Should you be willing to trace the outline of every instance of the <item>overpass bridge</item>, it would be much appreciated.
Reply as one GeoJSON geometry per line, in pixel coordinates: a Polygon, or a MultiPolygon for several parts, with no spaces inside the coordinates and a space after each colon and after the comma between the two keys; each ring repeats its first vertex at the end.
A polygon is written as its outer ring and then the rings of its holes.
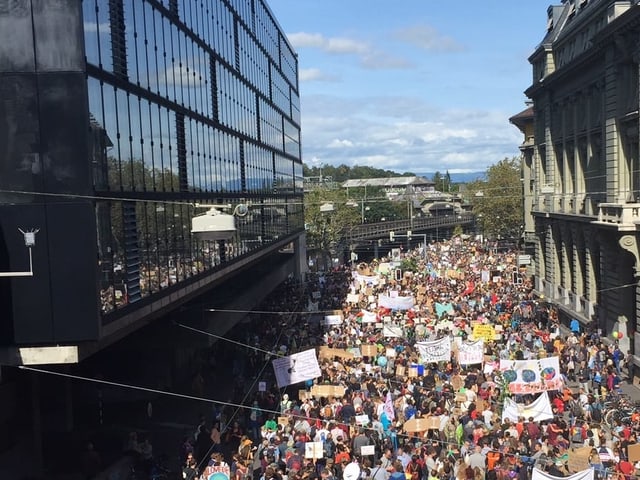
{"type": "Polygon", "coordinates": [[[476,219],[474,213],[464,212],[455,215],[419,217],[408,220],[389,221],[376,223],[370,223],[358,225],[347,231],[343,240],[345,250],[357,253],[360,259],[376,258],[393,248],[402,246],[408,248],[417,247],[423,243],[450,238],[455,228],[460,226],[465,233],[471,233],[475,231],[476,225],[476,219]],[[392,231],[395,239],[390,239],[392,231]],[[411,236],[407,236],[410,230],[411,236]]]}

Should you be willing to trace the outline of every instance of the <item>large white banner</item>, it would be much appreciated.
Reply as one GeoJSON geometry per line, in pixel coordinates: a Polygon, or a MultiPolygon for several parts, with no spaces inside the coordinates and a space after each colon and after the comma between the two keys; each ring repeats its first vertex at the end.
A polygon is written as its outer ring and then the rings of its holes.
{"type": "Polygon", "coordinates": [[[385,295],[378,295],[378,306],[388,308],[394,310],[408,310],[414,307],[414,296],[399,296],[393,297],[385,295]]]}
{"type": "Polygon", "coordinates": [[[531,475],[531,480],[594,480],[594,469],[587,469],[574,474],[570,476],[562,477],[553,476],[547,473],[536,468],[534,468],[531,475]]]}
{"type": "Polygon", "coordinates": [[[277,358],[272,361],[278,387],[280,388],[320,377],[321,373],[317,358],[315,349],[312,349],[282,357],[277,358]]]}
{"type": "Polygon", "coordinates": [[[500,360],[500,369],[505,380],[509,385],[509,392],[516,394],[538,393],[549,390],[561,390],[563,387],[563,381],[560,374],[559,361],[558,357],[525,360],[500,360]]]}
{"type": "Polygon", "coordinates": [[[481,364],[484,360],[484,341],[480,340],[474,342],[461,342],[458,346],[458,364],[463,365],[481,364]]]}
{"type": "Polygon", "coordinates": [[[520,404],[507,397],[504,401],[502,417],[502,422],[507,418],[516,423],[521,417],[528,421],[531,417],[536,422],[540,422],[554,417],[554,416],[547,392],[543,392],[535,401],[528,405],[520,404]]]}
{"type": "Polygon", "coordinates": [[[403,335],[404,336],[402,327],[394,325],[384,325],[383,328],[383,336],[389,338],[403,338],[403,335]]]}
{"type": "Polygon", "coordinates": [[[420,357],[422,363],[436,363],[442,361],[451,361],[451,341],[450,337],[444,337],[434,341],[427,341],[417,342],[416,344],[420,357]]]}

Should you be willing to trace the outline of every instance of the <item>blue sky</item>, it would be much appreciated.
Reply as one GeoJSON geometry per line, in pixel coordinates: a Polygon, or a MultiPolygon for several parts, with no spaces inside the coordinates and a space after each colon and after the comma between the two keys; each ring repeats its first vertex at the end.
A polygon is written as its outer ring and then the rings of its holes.
{"type": "Polygon", "coordinates": [[[268,0],[270,6],[299,56],[303,159],[309,166],[332,165],[364,165],[401,172],[410,171],[418,173],[448,170],[452,173],[478,172],[504,158],[518,155],[523,136],[507,119],[526,108],[524,91],[531,83],[532,71],[527,59],[545,35],[548,0],[484,0],[480,1],[404,0],[268,0]]]}

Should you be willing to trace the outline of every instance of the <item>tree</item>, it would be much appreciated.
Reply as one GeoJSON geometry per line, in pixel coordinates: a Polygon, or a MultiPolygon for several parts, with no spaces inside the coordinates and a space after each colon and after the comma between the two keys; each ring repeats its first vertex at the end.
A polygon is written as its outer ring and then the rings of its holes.
{"type": "Polygon", "coordinates": [[[326,266],[327,259],[339,251],[346,245],[342,244],[348,237],[349,230],[361,222],[361,210],[348,205],[346,191],[339,189],[334,190],[324,189],[318,189],[305,194],[305,224],[307,235],[307,242],[310,249],[320,254],[326,266]],[[320,208],[330,206],[331,208],[320,208]]]}
{"type": "Polygon", "coordinates": [[[521,163],[519,158],[515,157],[510,159],[506,158],[488,168],[485,181],[477,180],[468,184],[467,189],[470,195],[470,201],[473,207],[473,212],[477,215],[480,227],[484,235],[490,238],[516,238],[520,236],[523,223],[523,193],[521,181],[521,163]]]}

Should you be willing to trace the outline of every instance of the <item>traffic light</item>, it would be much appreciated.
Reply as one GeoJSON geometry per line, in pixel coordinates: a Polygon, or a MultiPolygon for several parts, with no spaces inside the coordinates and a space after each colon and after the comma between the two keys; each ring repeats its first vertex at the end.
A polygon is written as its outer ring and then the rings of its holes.
{"type": "Polygon", "coordinates": [[[395,237],[395,233],[392,231],[390,231],[389,236],[391,242],[393,242],[395,237]]]}
{"type": "Polygon", "coordinates": [[[402,270],[399,268],[397,268],[394,273],[395,273],[395,280],[397,281],[401,281],[403,276],[402,270]]]}

